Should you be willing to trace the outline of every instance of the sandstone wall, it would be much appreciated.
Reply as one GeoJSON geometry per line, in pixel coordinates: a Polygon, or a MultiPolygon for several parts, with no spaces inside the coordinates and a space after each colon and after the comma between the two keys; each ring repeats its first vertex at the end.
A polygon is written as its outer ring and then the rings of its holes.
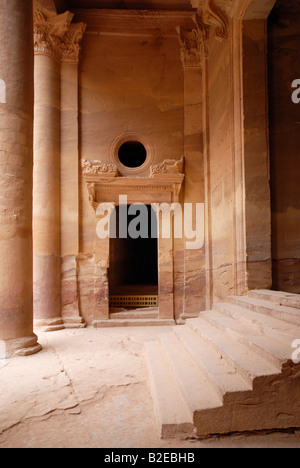
{"type": "MultiPolygon", "coordinates": [[[[80,112],[79,127],[80,159],[99,160],[112,164],[111,156],[116,140],[127,133],[134,133],[150,142],[154,152],[153,164],[158,164],[166,159],[181,159],[184,153],[184,74],[180,56],[179,42],[175,29],[172,35],[162,35],[143,33],[130,35],[118,34],[86,34],[84,38],[82,56],[79,73],[79,104],[80,112]]],[[[95,213],[89,202],[87,189],[85,181],[81,179],[79,201],[80,206],[79,237],[78,280],[81,311],[86,321],[90,323],[94,317],[94,304],[95,296],[94,283],[95,275],[98,270],[95,264],[95,248],[96,222],[95,213]]],[[[175,277],[175,293],[174,304],[177,316],[181,315],[183,306],[184,257],[181,243],[176,241],[174,247],[175,277]]],[[[149,168],[143,173],[137,175],[141,177],[149,177],[149,168]]]]}
{"type": "MultiPolygon", "coordinates": [[[[111,163],[110,155],[115,141],[126,133],[136,133],[148,139],[154,148],[155,154],[154,164],[169,159],[180,159],[183,154],[183,122],[184,116],[183,73],[180,57],[178,39],[146,36],[99,36],[86,34],[83,46],[83,53],[80,72],[80,97],[81,119],[80,133],[81,143],[81,158],[111,163]]],[[[88,202],[85,182],[83,183],[81,197],[82,211],[81,251],[88,252],[93,251],[94,235],[94,214],[88,202]]],[[[149,172],[139,176],[149,176],[149,172]]]]}

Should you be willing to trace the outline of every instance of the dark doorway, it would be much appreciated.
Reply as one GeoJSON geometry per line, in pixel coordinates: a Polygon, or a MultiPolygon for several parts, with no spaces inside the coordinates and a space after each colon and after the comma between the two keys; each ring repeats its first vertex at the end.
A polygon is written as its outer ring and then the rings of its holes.
{"type": "Polygon", "coordinates": [[[273,289],[294,293],[300,293],[300,159],[299,155],[300,139],[299,117],[300,105],[293,102],[292,95],[295,90],[292,86],[293,81],[300,78],[299,35],[300,21],[300,2],[293,0],[278,0],[268,20],[268,67],[269,97],[270,148],[272,218],[272,239],[273,289]]]}
{"type": "MultiPolygon", "coordinates": [[[[116,207],[112,220],[116,220],[116,237],[110,239],[109,292],[111,297],[122,299],[122,297],[134,296],[138,299],[135,305],[126,308],[150,307],[156,304],[153,298],[158,296],[158,242],[157,235],[153,237],[153,233],[157,233],[157,222],[156,215],[151,206],[142,205],[141,208],[147,209],[146,217],[147,221],[143,231],[143,237],[132,238],[128,233],[128,229],[131,223],[138,219],[139,211],[137,211],[137,215],[129,215],[130,206],[121,206],[122,212],[120,216],[120,207],[116,207]],[[148,297],[150,302],[141,302],[140,297],[148,297]],[[127,238],[123,238],[125,231],[127,234],[127,238]]],[[[141,230],[141,226],[137,225],[137,231],[141,230]]],[[[117,304],[110,302],[111,306],[117,306],[117,304]]],[[[135,205],[137,210],[139,210],[139,206],[135,205]]]]}

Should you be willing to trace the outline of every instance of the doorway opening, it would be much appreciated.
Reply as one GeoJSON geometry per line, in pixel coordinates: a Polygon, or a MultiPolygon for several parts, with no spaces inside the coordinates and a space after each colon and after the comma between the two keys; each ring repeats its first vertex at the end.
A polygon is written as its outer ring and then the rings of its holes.
{"type": "Polygon", "coordinates": [[[299,45],[299,26],[300,4],[291,0],[277,0],[268,20],[268,65],[270,141],[271,197],[272,211],[272,257],[273,289],[298,294],[300,293],[300,199],[299,194],[300,176],[299,153],[299,106],[293,102],[292,97],[294,80],[300,78],[299,45]]]}
{"type": "MultiPolygon", "coordinates": [[[[153,233],[157,233],[157,219],[153,208],[149,205],[147,208],[147,219],[146,226],[143,226],[141,235],[136,238],[131,237],[130,224],[136,219],[137,215],[132,215],[129,210],[130,206],[122,206],[122,216],[120,212],[120,207],[115,208],[114,216],[112,216],[112,222],[115,222],[115,236],[110,239],[110,248],[109,283],[110,309],[124,309],[128,310],[153,308],[158,306],[158,242],[157,235],[153,237],[153,233]]],[[[137,231],[141,231],[141,226],[137,225],[137,231]]],[[[139,206],[135,205],[138,211],[139,206]]]]}

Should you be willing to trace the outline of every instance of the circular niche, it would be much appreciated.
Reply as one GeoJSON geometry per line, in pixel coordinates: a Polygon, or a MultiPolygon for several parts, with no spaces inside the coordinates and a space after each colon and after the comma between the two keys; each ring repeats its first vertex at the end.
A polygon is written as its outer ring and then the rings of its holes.
{"type": "Polygon", "coordinates": [[[120,173],[123,175],[131,175],[133,176],[142,173],[148,169],[154,158],[154,153],[153,148],[149,141],[139,135],[133,133],[124,135],[114,142],[112,147],[111,156],[114,163],[118,168],[120,173]]]}
{"type": "Polygon", "coordinates": [[[130,169],[134,169],[139,168],[146,162],[147,156],[147,151],[145,147],[141,142],[135,140],[127,141],[121,145],[118,151],[118,156],[119,160],[123,166],[130,169]]]}

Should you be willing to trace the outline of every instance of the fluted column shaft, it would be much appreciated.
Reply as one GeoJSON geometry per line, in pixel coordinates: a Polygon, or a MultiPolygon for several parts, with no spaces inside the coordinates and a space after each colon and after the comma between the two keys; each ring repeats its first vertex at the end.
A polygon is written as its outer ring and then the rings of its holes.
{"type": "MultiPolygon", "coordinates": [[[[78,185],[78,154],[76,162],[76,149],[78,152],[78,123],[71,113],[66,116],[71,120],[66,123],[65,105],[74,104],[67,97],[68,92],[65,85],[65,71],[75,70],[75,81],[70,83],[76,100],[78,83],[77,78],[77,67],[80,50],[80,43],[86,26],[81,23],[71,23],[74,15],[67,11],[59,15],[49,10],[36,1],[34,12],[34,29],[35,73],[34,77],[35,91],[34,116],[34,167],[33,190],[33,216],[34,316],[36,325],[42,326],[46,332],[64,328],[64,322],[69,326],[82,326],[83,320],[79,317],[77,290],[75,258],[78,253],[78,245],[70,252],[65,249],[65,231],[70,231],[68,224],[69,218],[69,200],[77,197],[74,188],[76,173],[78,185]],[[66,194],[66,187],[70,188],[68,184],[61,185],[61,175],[68,180],[69,172],[64,172],[70,155],[71,159],[72,184],[70,193],[66,194]],[[73,154],[69,152],[68,143],[70,139],[76,143],[72,147],[73,154]],[[65,219],[63,226],[61,220],[62,215],[65,219]],[[62,269],[62,254],[65,261],[62,269]],[[73,125],[70,132],[68,124],[73,125]],[[69,280],[71,270],[72,281],[69,280]],[[61,316],[64,308],[64,317],[61,316]]],[[[76,201],[71,203],[73,212],[79,209],[76,201]]]]}
{"type": "Polygon", "coordinates": [[[60,280],[61,272],[60,239],[60,63],[53,57],[42,54],[35,56],[35,95],[34,118],[34,191],[33,226],[34,238],[34,316],[37,324],[44,326],[46,330],[63,328],[63,323],[61,317],[61,284],[60,280]]]}

